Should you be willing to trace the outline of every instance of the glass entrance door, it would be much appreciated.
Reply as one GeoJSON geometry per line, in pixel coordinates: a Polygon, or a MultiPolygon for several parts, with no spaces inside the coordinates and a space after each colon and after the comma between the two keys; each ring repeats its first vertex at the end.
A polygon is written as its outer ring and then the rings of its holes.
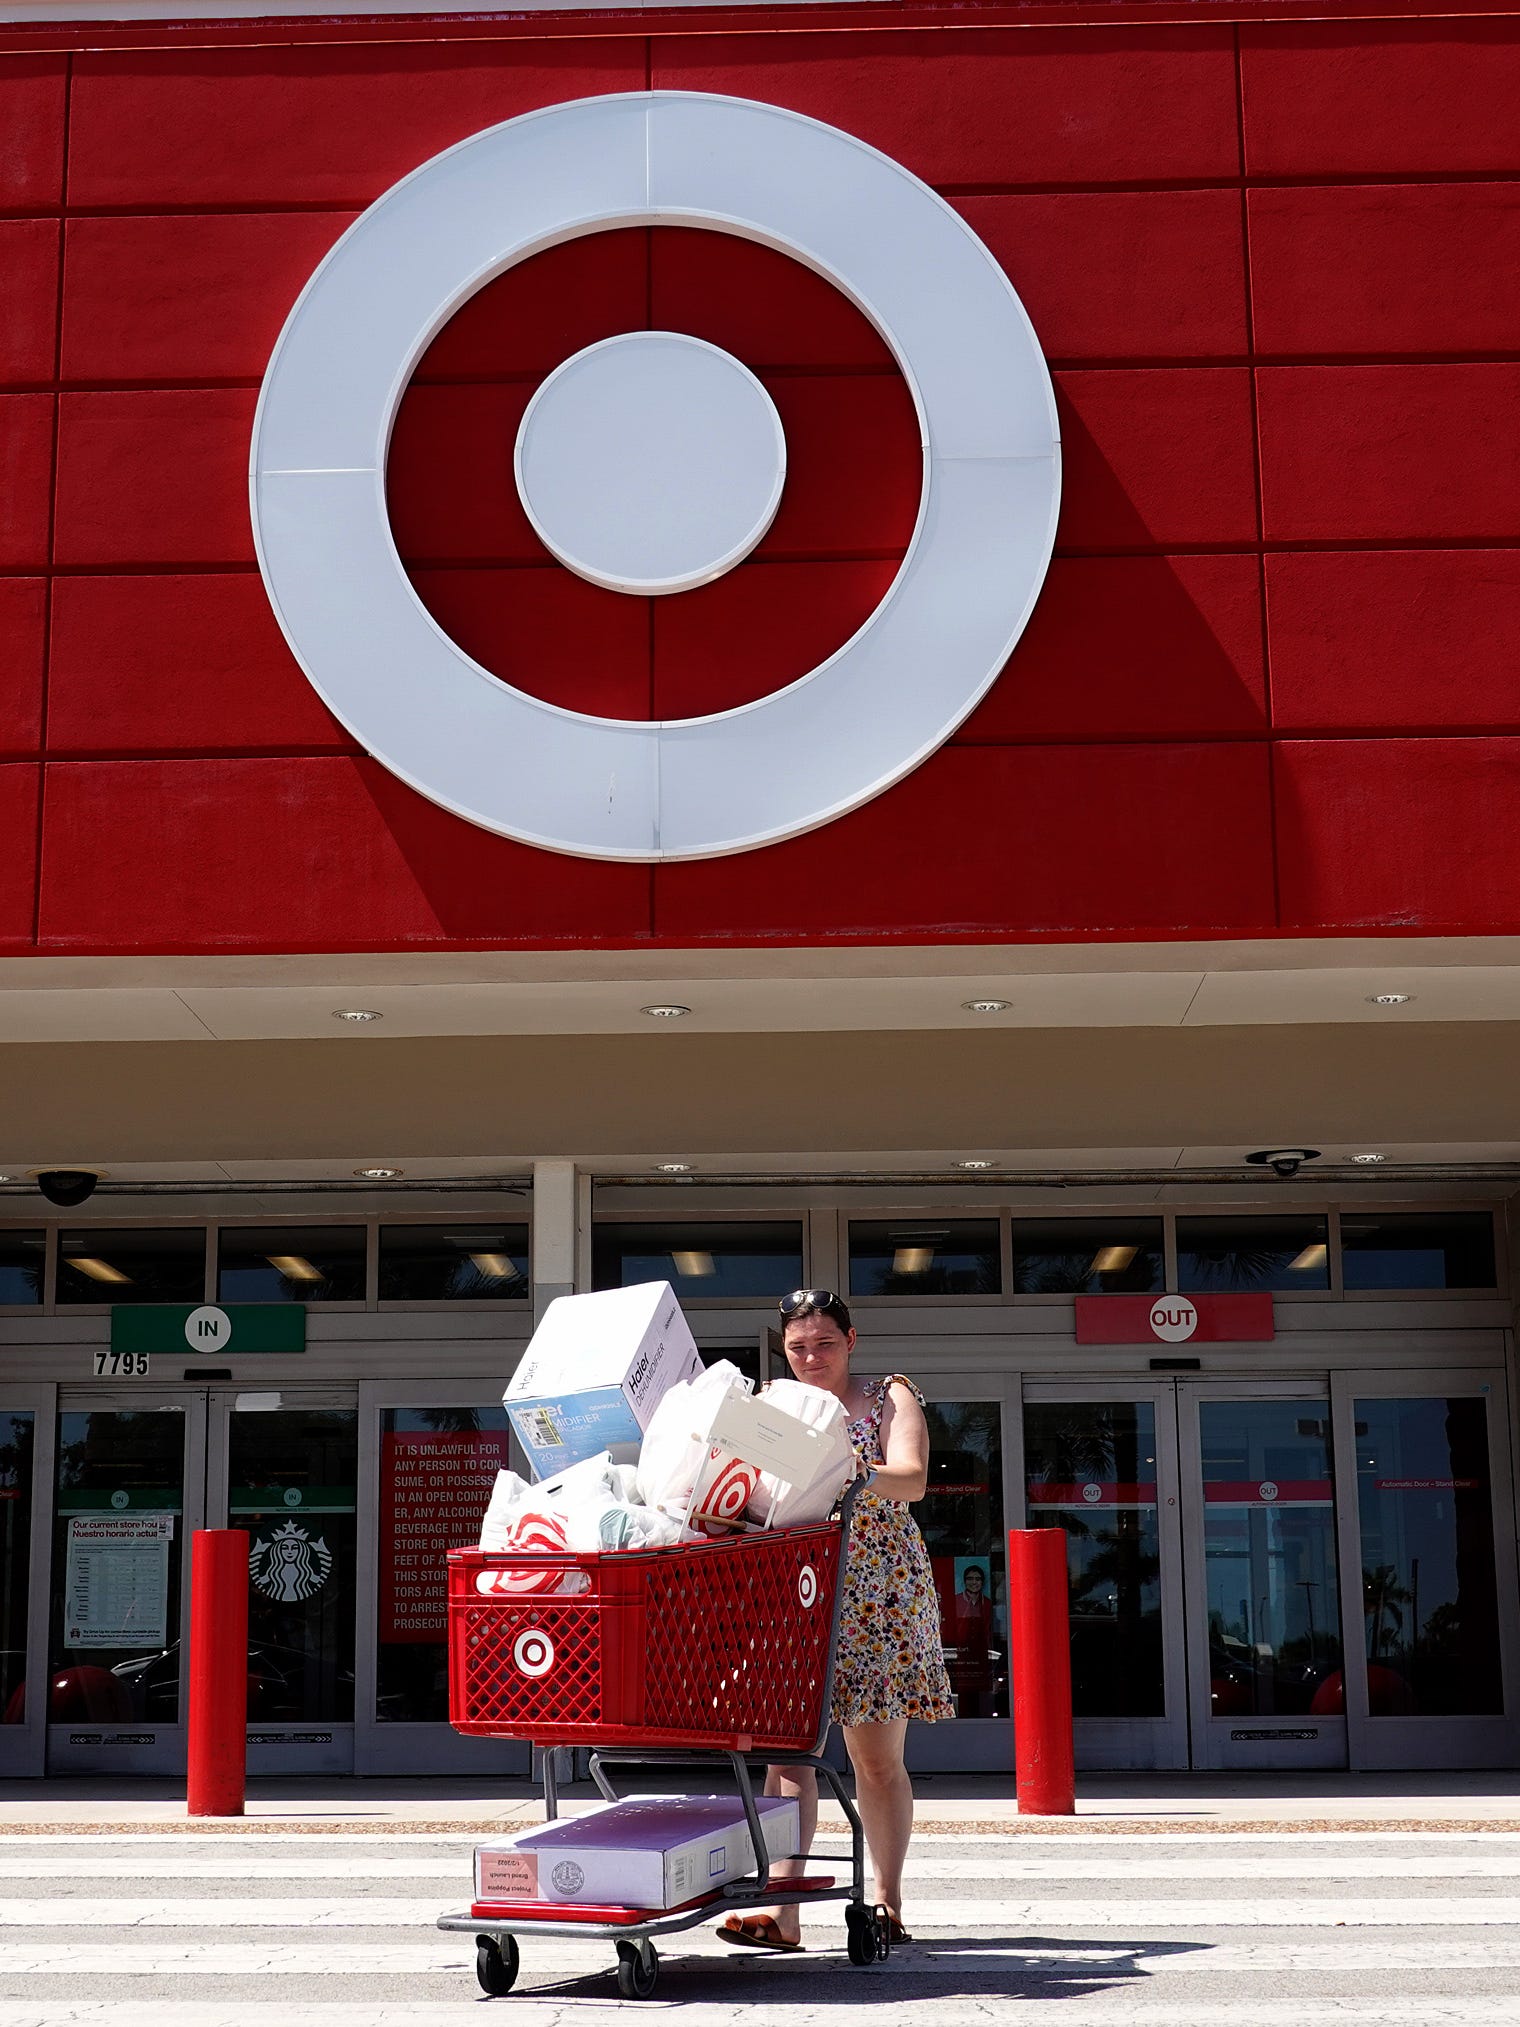
{"type": "Polygon", "coordinates": [[[60,1388],[53,1493],[51,1588],[47,1649],[47,1769],[54,1773],[174,1774],[184,1770],[184,1661],[188,1603],[186,1539],[205,1519],[206,1391],[123,1387],[117,1390],[60,1388]]]}
{"type": "Polygon", "coordinates": [[[1181,1613],[1182,1581],[1175,1386],[1167,1381],[1134,1386],[1096,1383],[1078,1385],[1026,1384],[1023,1419],[1026,1526],[1059,1526],[1067,1536],[1073,1693],[1079,1765],[1090,1768],[1165,1769],[1189,1765],[1185,1656],[1181,1613]]]}
{"type": "Polygon", "coordinates": [[[1507,1450],[1504,1381],[1498,1372],[1459,1372],[1340,1375],[1335,1383],[1341,1480],[1356,1489],[1342,1512],[1343,1561],[1360,1575],[1360,1594],[1348,1616],[1357,1624],[1341,1686],[1355,1765],[1369,1768],[1513,1766],[1519,1744],[1515,1706],[1517,1676],[1515,1517],[1507,1450]]]}
{"type": "Polygon", "coordinates": [[[358,1512],[358,1409],[354,1387],[212,1392],[208,1427],[211,1524],[245,1529],[249,1536],[248,1766],[250,1773],[292,1774],[351,1771],[353,1763],[358,1512]]]}
{"type": "Polygon", "coordinates": [[[1328,1390],[1306,1382],[1177,1382],[1176,1392],[1183,1487],[1184,1619],[1188,1657],[1193,1766],[1205,1768],[1345,1767],[1348,1753],[1341,1692],[1342,1620],[1336,1522],[1336,1486],[1328,1390]]]}
{"type": "Polygon", "coordinates": [[[464,1738],[448,1725],[446,1558],[449,1548],[474,1545],[498,1470],[528,1471],[509,1433],[499,1388],[477,1382],[376,1382],[361,1386],[363,1511],[377,1516],[361,1544],[355,1770],[367,1774],[478,1774],[505,1779],[528,1772],[528,1747],[516,1743],[464,1738]]]}
{"type": "Polygon", "coordinates": [[[60,1390],[54,1471],[47,1691],[48,1771],[175,1775],[184,1771],[190,1534],[203,1525],[246,1527],[250,1536],[248,1702],[249,1772],[338,1772],[352,1767],[357,1543],[357,1389],[297,1387],[278,1391],[130,1387],[60,1390]]]}

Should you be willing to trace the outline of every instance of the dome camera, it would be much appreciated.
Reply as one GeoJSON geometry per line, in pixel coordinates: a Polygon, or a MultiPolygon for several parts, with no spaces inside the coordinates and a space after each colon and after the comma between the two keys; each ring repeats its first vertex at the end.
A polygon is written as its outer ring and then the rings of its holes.
{"type": "Polygon", "coordinates": [[[1286,1180],[1296,1176],[1303,1164],[1320,1158],[1320,1150],[1306,1148],[1260,1150],[1249,1154],[1245,1158],[1248,1164],[1269,1168],[1279,1177],[1286,1180]]]}
{"type": "Polygon", "coordinates": [[[63,1169],[38,1172],[36,1178],[40,1192],[51,1203],[60,1207],[72,1208],[82,1204],[95,1192],[99,1178],[94,1171],[63,1169]]]}

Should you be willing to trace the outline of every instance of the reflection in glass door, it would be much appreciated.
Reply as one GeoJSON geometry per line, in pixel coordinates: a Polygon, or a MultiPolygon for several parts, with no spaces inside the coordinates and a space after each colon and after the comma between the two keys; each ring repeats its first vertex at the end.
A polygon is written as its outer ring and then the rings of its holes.
{"type": "MultiPolygon", "coordinates": [[[[910,1727],[909,1764],[920,1768],[1011,1765],[1011,1736],[1006,1722],[985,1725],[972,1739],[965,1721],[1006,1720],[1009,1712],[1006,1577],[1001,1399],[937,1398],[925,1403],[931,1446],[928,1491],[912,1511],[928,1550],[939,1606],[941,1644],[959,1721],[952,1725],[910,1727]]],[[[957,1383],[948,1377],[939,1383],[949,1392],[957,1383]]]]}
{"type": "Polygon", "coordinates": [[[1027,1387],[1024,1411],[1024,1466],[1027,1526],[1058,1525],[1067,1536],[1073,1697],[1079,1765],[1086,1767],[1167,1768],[1188,1765],[1180,1617],[1174,1388],[1169,1381],[1130,1390],[1110,1386],[1027,1387]]]}
{"type": "Polygon", "coordinates": [[[1514,1614],[1500,1610],[1500,1599],[1515,1597],[1514,1522],[1503,1430],[1503,1375],[1451,1373],[1434,1375],[1404,1373],[1339,1381],[1343,1456],[1354,1465],[1361,1590],[1361,1651],[1344,1684],[1344,1699],[1356,1743],[1356,1763],[1374,1767],[1417,1765],[1512,1765],[1518,1740],[1512,1719],[1516,1674],[1514,1614]]]}
{"type": "Polygon", "coordinates": [[[474,1546],[497,1473],[502,1468],[528,1469],[513,1445],[497,1387],[476,1380],[427,1384],[399,1381],[361,1386],[360,1507],[373,1518],[360,1542],[359,1657],[355,1719],[355,1770],[367,1774],[469,1774],[499,1779],[527,1773],[528,1749],[519,1743],[463,1738],[448,1726],[447,1554],[453,1547],[474,1546]]]}
{"type": "Polygon", "coordinates": [[[182,1663],[185,1620],[182,1561],[187,1533],[202,1522],[201,1479],[186,1480],[187,1446],[199,1465],[204,1429],[204,1395],[94,1394],[85,1408],[76,1394],[61,1394],[58,1422],[47,1704],[49,1771],[176,1772],[184,1764],[182,1663]]]}
{"type": "Polygon", "coordinates": [[[1264,1384],[1182,1383],[1177,1387],[1186,1484],[1202,1493],[1195,1526],[1184,1508],[1195,1766],[1342,1766],[1347,1756],[1341,1697],[1341,1617],[1336,1538],[1335,1484],[1328,1396],[1264,1384]]]}
{"type": "Polygon", "coordinates": [[[227,1524],[249,1534],[248,1734],[250,1772],[346,1771],[351,1766],[354,1705],[356,1565],[357,1413],[354,1407],[288,1406],[296,1394],[267,1396],[281,1405],[255,1408],[256,1395],[214,1396],[213,1430],[224,1429],[227,1524]]]}

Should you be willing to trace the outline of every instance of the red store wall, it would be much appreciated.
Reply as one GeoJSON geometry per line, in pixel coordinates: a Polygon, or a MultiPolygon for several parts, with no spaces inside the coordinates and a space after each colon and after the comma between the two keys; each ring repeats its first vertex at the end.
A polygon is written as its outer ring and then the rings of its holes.
{"type": "MultiPolygon", "coordinates": [[[[0,950],[362,949],[424,944],[1229,935],[1520,930],[1520,24],[1455,22],[826,33],[411,43],[0,56],[0,950]],[[576,861],[499,841],[432,808],[360,754],[311,693],[276,632],[253,562],[244,477],[255,392],[273,340],[303,279],[357,210],[438,148],[534,105],[649,84],[766,98],[836,123],[889,151],[948,195],[1003,260],[1044,341],[1062,403],[1067,485],[1056,562],[1028,635],[986,702],[942,753],[864,810],[790,845],[659,870],[576,861]]],[[[420,592],[453,633],[499,673],[572,706],[635,715],[715,710],[792,678],[851,630],[885,585],[911,525],[917,476],[909,405],[889,359],[843,299],[775,256],[703,233],[611,233],[543,257],[477,298],[424,360],[399,422],[390,478],[397,536],[420,592]],[[538,376],[592,338],[649,322],[712,336],[762,373],[786,422],[793,470],[783,511],[756,557],[713,588],[648,604],[597,591],[549,564],[524,523],[510,483],[511,431],[538,376]]]]}

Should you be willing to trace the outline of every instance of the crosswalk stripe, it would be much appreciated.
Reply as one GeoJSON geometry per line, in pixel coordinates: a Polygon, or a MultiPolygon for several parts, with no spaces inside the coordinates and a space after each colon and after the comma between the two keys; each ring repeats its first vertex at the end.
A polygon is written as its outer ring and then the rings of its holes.
{"type": "MultiPolygon", "coordinates": [[[[1021,2027],[1117,2027],[1238,2027],[1244,2010],[1255,2027],[1449,2027],[1513,2027],[1520,2015],[1516,2001],[1505,1996],[1433,1995],[1414,1998],[1305,1998],[1282,2002],[1252,2002],[1246,2010],[1239,1996],[1191,2006],[1141,2000],[1093,2006],[1066,1998],[1013,2000],[1021,2027]]],[[[132,2003],[114,1999],[69,2004],[67,2027],[288,2027],[292,2016],[289,2004],[207,2001],[132,2003]]],[[[302,2002],[298,2017],[312,2027],[458,2027],[476,2011],[473,2004],[302,2002]]],[[[583,2011],[593,2017],[627,2013],[614,1999],[555,1994],[537,2002],[532,1995],[513,1996],[511,2017],[523,2027],[547,2027],[583,2011]]],[[[849,1973],[861,1983],[860,1999],[842,2004],[831,1995],[827,2018],[843,2027],[879,2027],[880,1994],[870,1995],[876,1971],[849,1973]]],[[[989,2016],[987,2000],[947,1998],[933,2001],[936,2027],[984,2027],[989,2016]]],[[[683,2027],[710,2027],[733,2020],[732,2006],[664,2001],[679,2006],[683,2027]]],[[[766,2012],[771,2019],[817,2019],[816,1998],[800,1996],[789,2003],[767,1991],[766,2012]]],[[[0,2001],[0,2027],[40,2027],[35,2003],[0,2001]]],[[[663,1993],[638,2008],[640,2015],[661,2010],[663,1993]]]]}
{"type": "MultiPolygon", "coordinates": [[[[963,1959],[967,1967],[997,1961],[1157,1979],[1182,1975],[1278,1978],[1293,1973],[1322,1977],[1360,1972],[1442,1974],[1520,1969],[1520,1942],[1486,1937],[1480,1942],[1379,1942],[1210,1944],[1183,1951],[1154,1952],[1147,1944],[1121,1948],[1006,1945],[1002,1948],[919,1945],[895,1952],[877,1974],[914,1978],[963,1959]]],[[[82,1936],[63,1953],[50,1943],[0,1943],[0,1976],[69,1979],[89,1977],[321,1977],[469,1975],[474,1951],[470,1936],[435,1934],[390,1940],[298,1942],[210,1941],[148,1945],[82,1936]]],[[[558,1975],[579,1975],[609,1966],[612,1945],[604,1938],[556,1939],[554,1962],[558,1975]]],[[[658,1943],[668,1961],[690,1956],[731,1963],[734,1953],[701,1928],[658,1943]]],[[[532,1971],[536,1952],[532,1936],[521,1938],[525,1966],[532,1971]]]]}
{"type": "MultiPolygon", "coordinates": [[[[1507,1879],[1520,1878],[1520,1852],[1472,1857],[1365,1857],[1308,1853],[1234,1861],[1101,1855],[1089,1859],[981,1857],[969,1865],[965,1859],[909,1859],[903,1876],[920,1884],[965,1880],[974,1870],[976,1879],[1103,1879],[1127,1888],[1141,1880],[1206,1879],[1215,1883],[1279,1879],[1507,1879]]],[[[388,1861],[363,1853],[336,1853],[327,1859],[281,1854],[261,1861],[256,1852],[213,1857],[193,1851],[152,1851],[127,1857],[68,1853],[14,1857],[0,1850],[0,1879],[240,1879],[249,1885],[311,1879],[450,1879],[459,1894],[470,1884],[470,1852],[449,1857],[397,1857],[388,1861]]],[[[847,1853],[827,1855],[829,1865],[850,1865],[847,1853]]]]}
{"type": "MultiPolygon", "coordinates": [[[[904,1876],[911,1881],[957,1883],[1026,1880],[1101,1880],[1127,1885],[1139,1881],[1211,1881],[1520,1878],[1520,1850],[1498,1854],[1361,1855],[1312,1852],[1230,1859],[1097,1853],[1091,1856],[976,1856],[959,1859],[909,1857],[904,1876]]],[[[317,1857],[283,1851],[277,1854],[168,1851],[122,1853],[36,1852],[15,1855],[0,1849],[0,1880],[71,1880],[131,1878],[238,1879],[250,1885],[301,1880],[449,1880],[462,1892],[471,1879],[470,1850],[443,1856],[340,1853],[317,1857]]],[[[826,1854],[830,1865],[848,1865],[848,1852],[826,1854]]]]}
{"type": "MultiPolygon", "coordinates": [[[[1374,1898],[1144,1899],[984,1899],[960,1897],[917,1901],[908,1911],[920,1929],[989,1931],[1003,1935],[1067,1935],[1078,1930],[1127,1930],[1141,1935],[1152,1929],[1206,1928],[1459,1927],[1520,1925],[1520,1896],[1374,1898]]],[[[427,1929],[441,1910],[440,1899],[301,1897],[136,1899],[113,1893],[105,1902],[64,1897],[0,1897],[0,1928],[100,1926],[131,1930],[150,1928],[427,1929]]],[[[803,1906],[804,1924],[837,1926],[842,1918],[839,1902],[803,1906]]]]}

